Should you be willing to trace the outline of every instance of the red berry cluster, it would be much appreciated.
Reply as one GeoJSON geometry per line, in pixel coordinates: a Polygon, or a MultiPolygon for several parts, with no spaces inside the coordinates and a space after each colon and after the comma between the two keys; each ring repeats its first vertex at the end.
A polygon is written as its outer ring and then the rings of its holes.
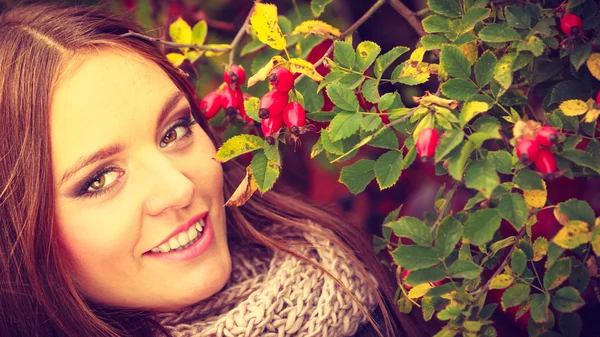
{"type": "Polygon", "coordinates": [[[569,13],[564,15],[561,19],[560,23],[560,27],[563,33],[567,35],[576,35],[583,31],[583,24],[582,20],[579,16],[569,13]]]}
{"type": "Polygon", "coordinates": [[[521,162],[528,165],[532,162],[534,163],[537,170],[541,173],[545,175],[551,174],[557,171],[556,162],[554,155],[548,148],[552,147],[558,140],[558,134],[557,130],[550,126],[544,126],[537,130],[535,134],[535,139],[526,137],[523,138],[518,141],[516,147],[516,153],[521,162]]]}
{"type": "Polygon", "coordinates": [[[422,162],[429,162],[434,158],[436,149],[438,145],[439,141],[439,136],[438,131],[432,128],[425,128],[419,133],[417,141],[416,146],[417,153],[422,162]]]}
{"type": "Polygon", "coordinates": [[[279,66],[271,71],[268,78],[273,89],[265,94],[260,101],[260,106],[258,114],[262,120],[261,127],[264,137],[269,144],[274,144],[275,140],[284,124],[295,137],[304,132],[304,128],[306,121],[306,116],[304,108],[300,103],[294,102],[289,102],[289,92],[294,86],[294,77],[291,71],[285,67],[279,66]]]}
{"type": "Polygon", "coordinates": [[[225,109],[226,113],[230,118],[234,118],[239,113],[245,122],[252,122],[252,120],[247,114],[244,107],[244,95],[241,89],[242,84],[246,81],[246,75],[243,67],[236,65],[231,65],[224,71],[224,81],[227,85],[220,91],[215,91],[208,94],[200,101],[200,111],[204,114],[207,119],[213,118],[222,108],[225,109]]]}

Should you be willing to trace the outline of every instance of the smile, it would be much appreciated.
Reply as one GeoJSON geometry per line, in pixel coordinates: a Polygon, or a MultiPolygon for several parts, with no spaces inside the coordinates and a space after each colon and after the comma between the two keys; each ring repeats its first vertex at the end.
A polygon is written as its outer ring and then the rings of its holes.
{"type": "Polygon", "coordinates": [[[199,240],[206,225],[204,219],[200,219],[187,229],[175,234],[166,242],[158,246],[151,249],[151,252],[156,253],[167,253],[171,251],[176,251],[188,248],[192,244],[199,240]]]}

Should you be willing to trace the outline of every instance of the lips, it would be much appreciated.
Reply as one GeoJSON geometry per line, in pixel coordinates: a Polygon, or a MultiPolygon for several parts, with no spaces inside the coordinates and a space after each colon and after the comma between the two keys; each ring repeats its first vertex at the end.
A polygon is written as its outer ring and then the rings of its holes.
{"type": "Polygon", "coordinates": [[[150,251],[155,252],[165,252],[177,249],[187,244],[198,236],[200,236],[203,228],[205,224],[204,220],[208,213],[204,212],[196,215],[185,223],[177,227],[161,242],[150,251]]]}

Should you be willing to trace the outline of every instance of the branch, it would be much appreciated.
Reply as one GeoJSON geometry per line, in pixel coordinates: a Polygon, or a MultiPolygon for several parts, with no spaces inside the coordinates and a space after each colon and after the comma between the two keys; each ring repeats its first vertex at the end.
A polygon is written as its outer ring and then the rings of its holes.
{"type": "Polygon", "coordinates": [[[459,184],[460,183],[456,182],[455,183],[453,187],[445,199],[446,199],[444,204],[440,210],[440,212],[436,220],[430,229],[431,232],[433,233],[443,218],[451,203],[453,197],[458,188],[459,184]]]}
{"type": "Polygon", "coordinates": [[[517,241],[513,245],[511,249],[508,253],[506,257],[500,265],[493,274],[488,280],[483,287],[478,290],[480,294],[486,291],[490,286],[493,279],[498,275],[504,271],[504,267],[508,262],[516,248],[517,248],[519,240],[522,238],[526,231],[524,227],[514,241],[517,241]]]}
{"type": "MultiPolygon", "coordinates": [[[[234,53],[236,48],[247,29],[248,24],[255,7],[254,3],[248,14],[242,26],[234,38],[230,45],[229,65],[233,64],[234,53]]],[[[260,0],[256,0],[255,3],[261,2],[260,1],[260,0]]]]}
{"type": "Polygon", "coordinates": [[[389,0],[391,6],[406,20],[420,37],[427,35],[420,21],[417,17],[417,14],[404,5],[400,0],[389,0]]]}
{"type": "MultiPolygon", "coordinates": [[[[342,40],[347,36],[351,34],[363,24],[368,18],[372,16],[374,12],[380,8],[387,0],[378,0],[370,9],[365,12],[361,18],[360,18],[340,35],[336,40],[342,40]]],[[[334,48],[334,43],[329,48],[319,60],[313,64],[315,68],[322,64],[328,55],[332,52],[334,48]]],[[[302,74],[295,80],[295,84],[299,83],[299,81],[306,75],[302,74]]]]}
{"type": "Polygon", "coordinates": [[[227,47],[220,48],[201,45],[195,44],[189,44],[177,43],[169,41],[163,40],[138,33],[132,31],[129,32],[121,35],[122,37],[133,36],[141,38],[150,41],[159,43],[170,47],[177,48],[190,48],[201,51],[224,52],[231,50],[231,45],[227,47]]]}

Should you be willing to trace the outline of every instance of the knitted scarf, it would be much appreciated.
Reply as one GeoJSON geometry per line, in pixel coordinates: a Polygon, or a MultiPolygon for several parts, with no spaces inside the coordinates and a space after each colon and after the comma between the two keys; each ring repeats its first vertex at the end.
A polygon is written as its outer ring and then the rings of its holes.
{"type": "MultiPolygon", "coordinates": [[[[323,272],[289,254],[254,245],[240,245],[239,241],[229,246],[232,259],[232,275],[225,287],[211,297],[179,311],[158,314],[159,321],[175,337],[197,337],[212,336],[223,337],[242,336],[246,337],[321,336],[353,336],[360,325],[367,322],[366,317],[353,300],[323,272]]],[[[368,288],[365,279],[356,272],[347,256],[328,240],[316,233],[323,228],[309,230],[315,224],[309,223],[308,230],[301,235],[307,243],[306,247],[290,247],[295,251],[321,264],[347,287],[361,303],[371,311],[377,306],[374,295],[368,288]]]]}

